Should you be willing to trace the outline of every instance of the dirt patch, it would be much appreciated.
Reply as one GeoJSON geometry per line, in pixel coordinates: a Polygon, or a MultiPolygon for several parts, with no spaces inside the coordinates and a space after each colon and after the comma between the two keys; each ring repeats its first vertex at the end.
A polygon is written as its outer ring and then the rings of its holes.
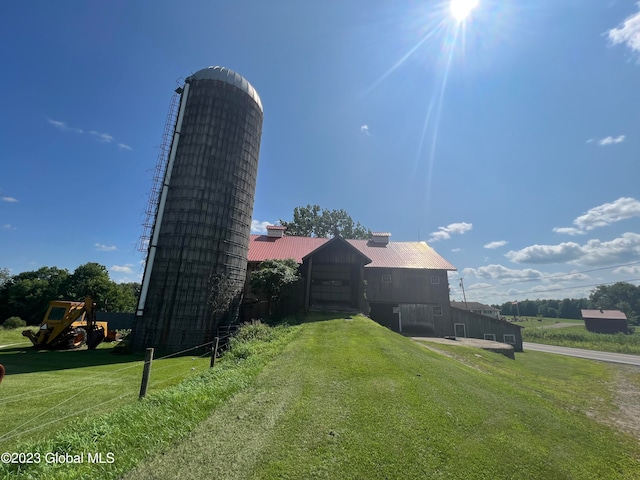
{"type": "Polygon", "coordinates": [[[633,366],[621,366],[616,370],[615,383],[614,385],[615,389],[614,404],[618,407],[618,412],[609,419],[612,424],[622,430],[633,435],[640,440],[640,402],[637,401],[640,396],[640,368],[633,366]]]}
{"type": "Polygon", "coordinates": [[[542,328],[554,329],[571,327],[576,326],[580,326],[580,324],[573,323],[559,322],[557,323],[541,327],[542,328]]]}

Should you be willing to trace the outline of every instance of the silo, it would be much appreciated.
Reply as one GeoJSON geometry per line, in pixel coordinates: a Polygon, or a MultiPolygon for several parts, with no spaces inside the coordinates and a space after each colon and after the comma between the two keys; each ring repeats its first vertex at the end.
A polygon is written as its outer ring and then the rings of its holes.
{"type": "Polygon", "coordinates": [[[133,333],[134,348],[154,347],[164,352],[175,352],[210,341],[215,335],[216,323],[237,319],[239,299],[244,283],[256,183],[263,116],[261,101],[256,91],[246,79],[227,68],[211,67],[201,70],[187,78],[183,87],[177,90],[181,97],[170,148],[159,194],[133,333]],[[233,291],[233,299],[223,315],[216,311],[217,290],[233,291]]]}

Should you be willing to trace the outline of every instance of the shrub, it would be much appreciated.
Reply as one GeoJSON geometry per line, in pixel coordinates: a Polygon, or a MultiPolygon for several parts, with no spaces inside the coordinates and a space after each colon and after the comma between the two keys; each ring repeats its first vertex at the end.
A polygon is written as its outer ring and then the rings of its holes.
{"type": "Polygon", "coordinates": [[[246,323],[242,324],[236,335],[234,337],[237,341],[244,342],[255,340],[270,342],[274,337],[273,328],[264,323],[259,320],[255,320],[250,323],[246,323]]]}
{"type": "Polygon", "coordinates": [[[26,321],[16,316],[12,316],[7,319],[3,322],[2,327],[5,329],[13,329],[22,327],[26,327],[27,325],[26,321]]]}
{"type": "Polygon", "coordinates": [[[238,358],[246,358],[260,351],[267,344],[277,339],[281,331],[288,326],[282,325],[273,328],[259,320],[254,320],[250,323],[246,323],[242,324],[236,334],[229,340],[229,353],[231,357],[238,358]]]}

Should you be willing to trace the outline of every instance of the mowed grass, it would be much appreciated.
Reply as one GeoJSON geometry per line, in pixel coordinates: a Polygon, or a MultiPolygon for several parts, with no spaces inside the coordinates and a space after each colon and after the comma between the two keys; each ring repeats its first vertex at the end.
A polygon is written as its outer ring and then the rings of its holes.
{"type": "MultiPolygon", "coordinates": [[[[534,327],[545,327],[552,326],[558,324],[567,324],[584,325],[584,320],[574,319],[551,318],[549,317],[519,317],[517,321],[511,322],[515,324],[522,326],[526,328],[534,327]]],[[[512,317],[507,317],[508,320],[512,317]]]]}
{"type": "Polygon", "coordinates": [[[640,446],[639,441],[592,419],[615,414],[610,387],[616,366],[534,352],[518,354],[515,361],[481,350],[439,346],[436,351],[395,334],[369,320],[357,317],[304,324],[301,332],[251,385],[220,406],[185,438],[139,464],[126,478],[135,479],[183,478],[268,479],[332,478],[359,479],[635,479],[640,478],[640,446]]]}
{"type": "MultiPolygon", "coordinates": [[[[129,403],[137,401],[139,393],[145,355],[116,355],[112,353],[115,344],[108,343],[102,344],[94,351],[83,349],[72,351],[38,351],[32,348],[30,342],[20,335],[22,329],[10,330],[0,329],[0,345],[19,344],[0,349],[0,363],[6,368],[6,375],[0,387],[0,452],[13,451],[17,444],[51,436],[68,425],[75,425],[86,419],[95,418],[129,403]]],[[[157,392],[190,376],[203,371],[209,367],[210,358],[186,356],[153,361],[148,393],[157,392]]]]}
{"type": "MultiPolygon", "coordinates": [[[[16,445],[21,452],[113,453],[113,464],[78,464],[0,465],[0,478],[131,478],[136,479],[205,478],[244,479],[297,478],[596,479],[640,479],[640,444],[637,440],[602,424],[616,412],[611,387],[620,371],[613,365],[534,352],[517,354],[517,361],[480,350],[438,345],[427,348],[361,317],[311,322],[298,327],[280,328],[249,341],[237,344],[215,367],[137,402],[130,403],[108,414],[80,422],[43,441],[16,445]]],[[[640,377],[629,376],[636,388],[640,387],[640,377]]]]}
{"type": "MultiPolygon", "coordinates": [[[[147,457],[167,447],[186,435],[209,415],[213,409],[227,401],[232,395],[248,387],[262,368],[280,352],[297,331],[297,327],[268,329],[258,324],[261,335],[259,339],[238,343],[237,347],[217,361],[215,367],[191,376],[177,385],[153,391],[143,400],[130,402],[108,413],[96,407],[95,397],[90,391],[83,397],[76,397],[78,405],[91,405],[95,410],[83,420],[78,419],[55,434],[43,435],[40,440],[17,443],[6,451],[27,453],[38,455],[38,462],[17,464],[0,463],[0,478],[66,479],[79,478],[117,478],[147,457]],[[50,461],[64,455],[82,460],[77,463],[50,461]],[[101,454],[105,463],[95,463],[96,454],[101,454]]],[[[255,333],[256,329],[251,329],[248,334],[255,333]]],[[[156,367],[151,374],[153,378],[156,367]]]]}

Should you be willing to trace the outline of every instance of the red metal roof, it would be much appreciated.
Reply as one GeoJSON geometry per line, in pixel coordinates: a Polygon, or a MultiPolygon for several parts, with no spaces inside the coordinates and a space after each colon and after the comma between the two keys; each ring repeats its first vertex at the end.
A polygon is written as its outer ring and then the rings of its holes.
{"type": "Polygon", "coordinates": [[[581,314],[583,319],[593,319],[616,320],[627,320],[626,314],[621,311],[617,310],[592,310],[582,309],[581,314]]]}
{"type": "Polygon", "coordinates": [[[407,268],[428,269],[451,270],[455,272],[456,268],[442,257],[432,248],[424,242],[390,242],[385,245],[374,244],[366,240],[346,240],[373,261],[365,267],[370,268],[374,267],[383,268],[407,268]]]}
{"type": "MultiPolygon", "coordinates": [[[[432,248],[424,242],[390,242],[385,245],[375,244],[366,240],[346,240],[364,255],[373,261],[364,268],[407,268],[449,270],[456,271],[455,267],[443,258],[432,248]]],[[[274,238],[263,235],[251,235],[249,245],[248,262],[259,262],[269,259],[281,259],[294,258],[298,263],[302,263],[302,259],[330,240],[326,238],[319,238],[288,236],[280,238],[274,238]]]]}
{"type": "Polygon", "coordinates": [[[298,237],[294,236],[272,237],[265,235],[256,235],[252,234],[250,238],[248,256],[248,262],[260,262],[269,259],[275,259],[282,260],[291,258],[300,263],[305,256],[328,241],[330,239],[324,238],[298,237]]]}

